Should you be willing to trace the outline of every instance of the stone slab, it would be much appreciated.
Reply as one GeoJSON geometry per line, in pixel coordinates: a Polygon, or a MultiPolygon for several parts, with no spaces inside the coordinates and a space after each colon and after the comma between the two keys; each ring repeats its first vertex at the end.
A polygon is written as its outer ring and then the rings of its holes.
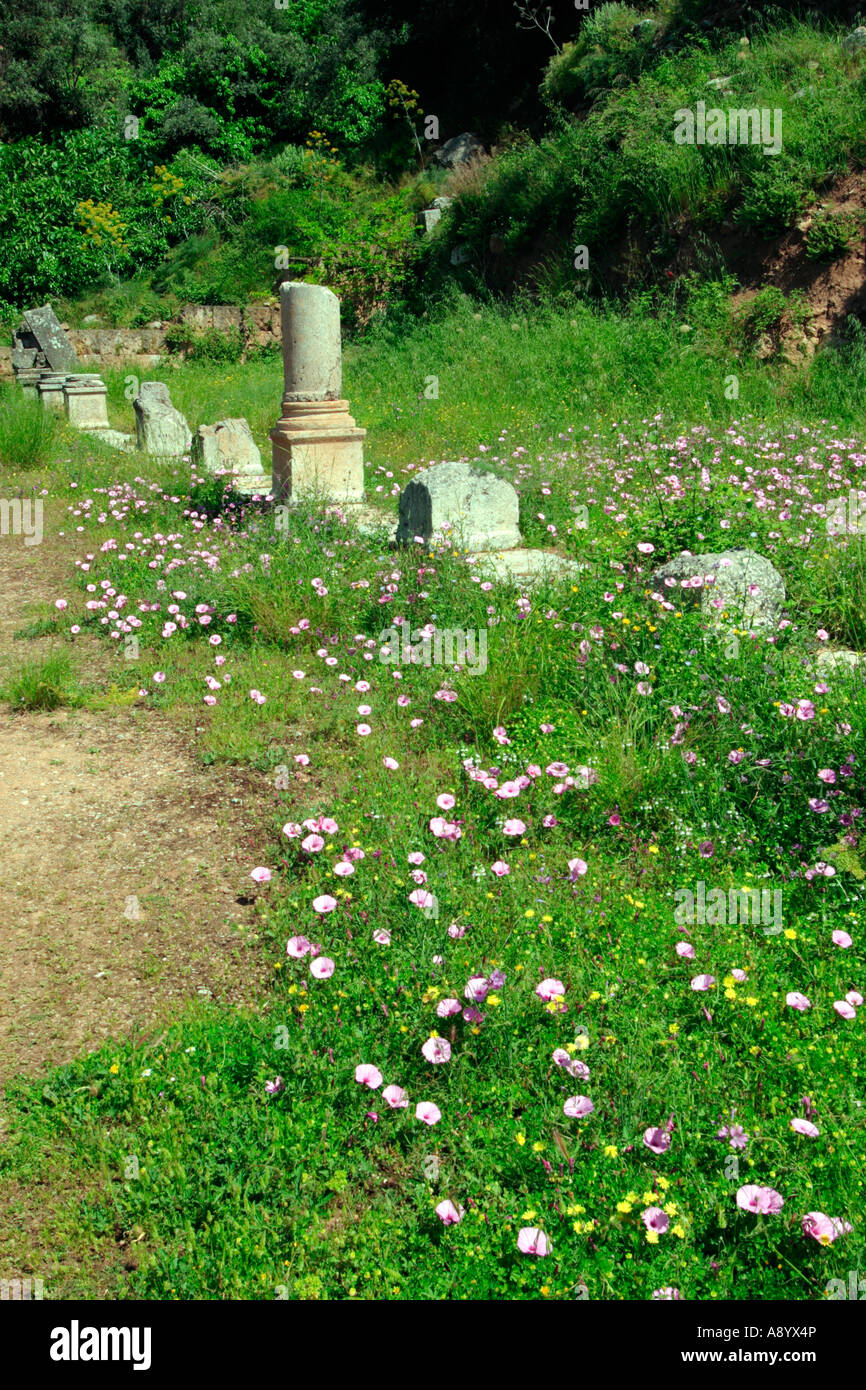
{"type": "Polygon", "coordinates": [[[136,452],[136,440],[134,436],[112,429],[87,429],[82,432],[116,449],[126,452],[136,452]]]}
{"type": "Polygon", "coordinates": [[[520,547],[518,495],[513,486],[505,480],[464,463],[445,461],[418,472],[402,491],[399,502],[398,543],[411,545],[417,535],[432,546],[451,545],[466,551],[502,551],[520,547]]]}
{"type": "Polygon", "coordinates": [[[71,372],[79,363],[73,347],[49,303],[38,308],[26,311],[24,318],[25,325],[36,338],[51,370],[61,372],[71,372]]]}
{"type": "Polygon", "coordinates": [[[466,557],[467,564],[472,564],[474,572],[498,582],[530,587],[547,582],[576,581],[581,572],[588,567],[553,552],[523,547],[496,553],[486,552],[471,554],[466,557]]]}

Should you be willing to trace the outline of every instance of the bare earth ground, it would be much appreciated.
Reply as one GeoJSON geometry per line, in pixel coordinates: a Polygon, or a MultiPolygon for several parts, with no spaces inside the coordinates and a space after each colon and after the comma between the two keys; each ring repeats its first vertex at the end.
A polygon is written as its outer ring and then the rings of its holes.
{"type": "MultiPolygon", "coordinates": [[[[26,713],[0,712],[0,1085],[17,1071],[33,1074],[97,1047],[108,1037],[155,1031],[186,999],[204,996],[231,1003],[253,1002],[265,970],[249,927],[254,918],[249,868],[262,837],[257,827],[267,802],[254,774],[199,766],[182,735],[164,715],[142,707],[26,713]]],[[[0,680],[25,660],[47,650],[53,639],[19,640],[13,635],[58,596],[73,596],[70,580],[75,541],[59,539],[47,513],[42,545],[26,547],[21,536],[0,536],[0,680]]],[[[80,638],[74,653],[84,679],[118,679],[117,654],[95,638],[80,638]]]]}

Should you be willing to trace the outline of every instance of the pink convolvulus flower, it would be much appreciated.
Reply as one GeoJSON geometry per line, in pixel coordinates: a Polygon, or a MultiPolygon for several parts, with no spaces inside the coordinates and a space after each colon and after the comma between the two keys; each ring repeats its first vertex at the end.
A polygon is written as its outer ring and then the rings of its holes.
{"type": "Polygon", "coordinates": [[[778,1192],[771,1188],[764,1186],[749,1184],[740,1188],[736,1195],[736,1203],[741,1209],[761,1214],[777,1214],[784,1204],[784,1200],[778,1192]]]}
{"type": "Polygon", "coordinates": [[[799,992],[791,991],[786,994],[785,1001],[788,1006],[800,1012],[804,1012],[811,1008],[811,1003],[806,996],[799,992]]]}
{"type": "Polygon", "coordinates": [[[580,1059],[573,1059],[565,1049],[557,1048],[552,1054],[554,1062],[573,1077],[583,1080],[590,1080],[590,1070],[580,1059]]]}
{"type": "Polygon", "coordinates": [[[407,1108],[409,1103],[407,1091],[396,1084],[391,1084],[383,1090],[382,1095],[384,1099],[390,1108],[407,1108]]]}
{"type": "Polygon", "coordinates": [[[853,943],[852,937],[845,931],[840,929],[833,930],[831,939],[835,945],[843,949],[849,948],[853,943]]]}
{"type": "Polygon", "coordinates": [[[503,825],[503,833],[509,837],[520,836],[524,835],[527,827],[522,820],[514,818],[506,820],[503,825]]]}
{"type": "Polygon", "coordinates": [[[653,1152],[659,1155],[666,1153],[671,1146],[671,1136],[665,1129],[650,1127],[643,1133],[643,1144],[653,1152]]]}
{"type": "Polygon", "coordinates": [[[437,1106],[431,1102],[420,1102],[416,1106],[415,1113],[415,1117],[430,1126],[437,1124],[441,1119],[441,1112],[437,1106]]]}
{"type": "Polygon", "coordinates": [[[435,1065],[446,1063],[451,1059],[451,1046],[449,1042],[435,1034],[429,1038],[421,1048],[422,1054],[428,1062],[435,1065]]]}
{"type": "Polygon", "coordinates": [[[536,987],[535,992],[540,999],[547,1002],[562,997],[565,993],[565,987],[562,981],[555,978],[546,978],[536,987]]]}
{"type": "Polygon", "coordinates": [[[691,979],[690,986],[693,991],[700,992],[705,992],[713,988],[716,982],[715,977],[709,974],[700,974],[691,979]]]}
{"type": "Polygon", "coordinates": [[[429,828],[436,838],[451,838],[456,826],[441,816],[437,816],[430,819],[429,824],[429,828]]]}
{"type": "Polygon", "coordinates": [[[850,1232],[853,1228],[849,1222],[837,1217],[830,1217],[821,1212],[807,1212],[802,1219],[802,1227],[804,1234],[811,1237],[824,1246],[830,1246],[839,1236],[850,1232]]]}
{"type": "Polygon", "coordinates": [[[790,1128],[795,1132],[810,1138],[817,1138],[820,1132],[817,1126],[810,1121],[799,1117],[794,1117],[790,1122],[790,1128]]]}
{"type": "Polygon", "coordinates": [[[692,944],[684,941],[676,942],[675,948],[675,952],[680,956],[689,960],[694,959],[695,953],[695,949],[692,944]]]}
{"type": "Polygon", "coordinates": [[[335,968],[335,964],[333,960],[325,956],[320,956],[311,962],[309,969],[312,976],[317,979],[326,979],[333,975],[335,968]]]}
{"type": "Polygon", "coordinates": [[[290,938],[287,943],[286,949],[286,953],[295,959],[299,959],[306,955],[311,949],[311,943],[305,936],[297,935],[290,938]]]}
{"type": "Polygon", "coordinates": [[[336,899],[330,895],[326,894],[319,896],[313,900],[312,906],[314,911],[319,914],[324,914],[329,913],[337,907],[336,899]]]}
{"type": "Polygon", "coordinates": [[[517,1244],[518,1250],[524,1254],[545,1257],[552,1251],[551,1243],[545,1232],[539,1228],[524,1227],[518,1232],[517,1244]]]}
{"type": "Polygon", "coordinates": [[[571,881],[575,882],[577,878],[586,874],[588,870],[588,864],[580,858],[573,858],[568,861],[568,868],[571,881]]]}
{"type": "Polygon", "coordinates": [[[284,1082],[282,1078],[278,1076],[272,1081],[269,1080],[265,1082],[265,1090],[268,1095],[278,1095],[284,1088],[284,1082]]]}
{"type": "Polygon", "coordinates": [[[571,1118],[582,1118],[588,1115],[594,1111],[594,1105],[590,1098],[582,1095],[578,1095],[567,1098],[563,1106],[563,1110],[565,1115],[571,1118]]]}
{"type": "Polygon", "coordinates": [[[448,1226],[453,1224],[457,1224],[463,1219],[465,1212],[463,1208],[457,1206],[454,1202],[449,1199],[445,1199],[438,1204],[435,1209],[436,1213],[444,1225],[448,1226]]]}
{"type": "Polygon", "coordinates": [[[667,1231],[670,1225],[670,1217],[660,1208],[656,1206],[650,1206],[641,1213],[641,1219],[648,1230],[663,1234],[667,1231]]]}
{"type": "Polygon", "coordinates": [[[271,880],[272,876],[271,870],[265,867],[257,867],[250,873],[250,877],[257,883],[267,883],[271,880]]]}
{"type": "Polygon", "coordinates": [[[470,978],[464,990],[464,997],[469,1000],[477,1003],[484,1002],[490,990],[490,984],[486,977],[480,976],[470,978]]]}
{"type": "Polygon", "coordinates": [[[447,998],[439,1001],[436,1007],[436,1013],[438,1017],[443,1018],[451,1017],[461,1012],[461,1006],[458,1000],[454,998],[447,998]]]}
{"type": "Polygon", "coordinates": [[[422,888],[416,888],[409,896],[409,902],[422,909],[432,908],[434,904],[434,895],[427,890],[422,888]]]}
{"type": "Polygon", "coordinates": [[[375,929],[373,933],[373,940],[378,944],[387,946],[391,944],[391,933],[384,929],[375,929]]]}
{"type": "Polygon", "coordinates": [[[371,1089],[375,1089],[382,1085],[383,1077],[381,1072],[376,1067],[371,1064],[359,1064],[356,1068],[354,1073],[356,1082],[371,1089]]]}

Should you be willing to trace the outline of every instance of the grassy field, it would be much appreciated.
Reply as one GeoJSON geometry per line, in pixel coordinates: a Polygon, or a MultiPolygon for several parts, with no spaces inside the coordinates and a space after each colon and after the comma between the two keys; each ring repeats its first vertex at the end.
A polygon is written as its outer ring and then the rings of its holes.
{"type": "MultiPolygon", "coordinates": [[[[827,535],[827,503],[859,485],[866,458],[862,434],[863,355],[856,342],[803,372],[764,366],[714,333],[707,292],[701,317],[602,314],[498,311],[463,301],[399,339],[382,336],[347,353],[345,391],[368,435],[368,497],[392,500],[414,468],[448,457],[473,458],[516,484],[524,536],[583,562],[580,578],[527,593],[485,580],[456,550],[391,552],[338,518],[300,510],[283,532],[267,505],[214,509],[213,488],[190,494],[185,464],[161,469],[58,432],[46,437],[12,391],[4,393],[0,458],[28,464],[19,481],[69,500],[70,577],[56,621],[71,665],[23,671],[4,694],[25,704],[75,688],[76,636],[92,628],[115,640],[119,680],[132,698],[169,712],[194,738],[201,759],[267,770],[274,794],[271,853],[248,868],[274,984],[251,1013],[198,1005],[147,1048],[117,1040],[71,1066],[9,1089],[0,1171],[34,1203],[49,1171],[86,1194],[66,1220],[60,1251],[33,1250],[23,1225],[19,1252],[52,1263],[56,1285],[88,1294],[88,1256],[66,1259],[112,1229],[135,1241],[139,1259],[121,1293],[146,1299],[552,1298],[818,1299],[863,1262],[864,1067],[859,992],[864,984],[862,818],[866,696],[858,671],[815,669],[822,646],[864,647],[864,537],[827,535]],[[775,632],[719,638],[686,593],[658,594],[651,569],[674,553],[747,546],[772,560],[787,584],[786,616],[775,632]],[[383,633],[401,622],[486,635],[486,670],[382,661],[383,633]],[[772,921],[727,911],[717,920],[683,922],[677,904],[713,890],[763,890],[782,905],[772,921]],[[134,673],[119,652],[131,634],[141,647],[134,673]]],[[[278,361],[236,367],[185,366],[169,376],[172,398],[193,424],[244,413],[263,447],[280,398],[278,361]]],[[[121,375],[109,381],[112,424],[132,425],[121,375]]]]}

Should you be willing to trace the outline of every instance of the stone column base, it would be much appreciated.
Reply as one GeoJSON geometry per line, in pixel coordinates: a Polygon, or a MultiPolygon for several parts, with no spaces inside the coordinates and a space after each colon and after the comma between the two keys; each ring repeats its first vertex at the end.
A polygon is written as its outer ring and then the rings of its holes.
{"type": "Polygon", "coordinates": [[[318,497],[331,502],[358,502],[364,499],[363,445],[367,430],[357,427],[348,410],[348,400],[294,401],[283,398],[281,417],[269,435],[273,446],[273,491],[277,500],[295,500],[304,495],[318,497]]]}
{"type": "Polygon", "coordinates": [[[109,429],[109,422],[107,412],[107,388],[98,376],[74,376],[69,377],[64,387],[64,395],[67,417],[70,425],[80,429],[109,429]]]}
{"type": "Polygon", "coordinates": [[[43,408],[52,409],[59,411],[64,411],[64,387],[68,374],[43,371],[37,384],[37,392],[43,408]]]}

